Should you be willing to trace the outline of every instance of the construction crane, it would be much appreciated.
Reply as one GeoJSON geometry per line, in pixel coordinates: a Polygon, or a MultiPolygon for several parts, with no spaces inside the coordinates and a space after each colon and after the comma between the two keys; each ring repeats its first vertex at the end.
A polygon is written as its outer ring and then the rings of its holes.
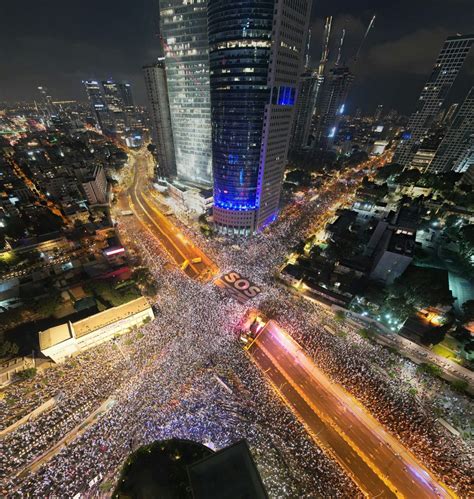
{"type": "Polygon", "coordinates": [[[360,45],[357,51],[356,55],[354,59],[354,64],[356,64],[358,60],[360,53],[367,38],[370,32],[374,25],[376,19],[376,15],[374,14],[368,26],[360,45]]]}

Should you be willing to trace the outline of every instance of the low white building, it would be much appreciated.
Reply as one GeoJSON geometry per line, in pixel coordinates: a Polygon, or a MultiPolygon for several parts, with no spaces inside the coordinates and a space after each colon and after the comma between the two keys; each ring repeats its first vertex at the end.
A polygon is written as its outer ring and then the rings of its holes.
{"type": "Polygon", "coordinates": [[[40,351],[55,362],[59,363],[83,351],[98,345],[130,330],[136,326],[140,326],[148,320],[154,320],[154,314],[152,308],[143,296],[122,305],[106,310],[74,323],[70,322],[39,332],[40,351]]]}

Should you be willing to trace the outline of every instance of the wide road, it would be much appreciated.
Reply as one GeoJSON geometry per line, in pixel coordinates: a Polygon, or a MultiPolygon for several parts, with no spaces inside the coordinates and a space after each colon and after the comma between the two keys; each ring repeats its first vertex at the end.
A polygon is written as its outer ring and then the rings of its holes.
{"type": "Polygon", "coordinates": [[[455,494],[439,483],[433,475],[397,440],[391,435],[356,401],[341,387],[335,384],[321,371],[292,338],[274,323],[270,321],[247,350],[255,362],[266,375],[280,395],[296,414],[314,439],[335,458],[364,493],[371,497],[389,497],[424,498],[455,497],[455,494]]]}
{"type": "Polygon", "coordinates": [[[131,153],[130,160],[133,171],[133,181],[131,186],[120,194],[118,203],[121,210],[131,210],[138,219],[156,238],[168,254],[177,265],[185,270],[186,274],[193,278],[204,280],[210,279],[217,271],[216,267],[210,259],[198,248],[174,225],[170,219],[159,210],[155,201],[148,191],[148,185],[150,181],[149,160],[146,152],[131,153]],[[198,258],[201,262],[195,262],[198,258]]]}

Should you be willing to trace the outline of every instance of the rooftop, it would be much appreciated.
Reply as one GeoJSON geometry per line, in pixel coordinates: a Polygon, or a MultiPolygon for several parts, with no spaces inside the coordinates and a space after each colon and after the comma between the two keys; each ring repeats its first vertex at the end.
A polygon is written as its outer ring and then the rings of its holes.
{"type": "Polygon", "coordinates": [[[108,325],[119,321],[133,315],[147,310],[150,306],[146,299],[143,296],[119,306],[111,308],[87,318],[73,324],[74,330],[77,338],[81,337],[108,325]]]}

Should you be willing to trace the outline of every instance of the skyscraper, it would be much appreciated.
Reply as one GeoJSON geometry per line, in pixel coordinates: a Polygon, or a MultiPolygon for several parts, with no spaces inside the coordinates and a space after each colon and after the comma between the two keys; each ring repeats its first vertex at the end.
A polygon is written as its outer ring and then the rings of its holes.
{"type": "Polygon", "coordinates": [[[167,177],[176,175],[176,169],[175,154],[170,112],[166,76],[164,57],[160,57],[156,63],[143,67],[151,121],[152,125],[152,133],[153,141],[156,147],[156,154],[158,161],[158,175],[167,177]]]}
{"type": "Polygon", "coordinates": [[[425,136],[434,122],[468,54],[474,40],[474,35],[455,35],[447,38],[438,57],[431,74],[420,95],[417,109],[409,120],[407,138],[400,143],[395,154],[394,161],[404,166],[409,165],[421,144],[425,136]]]}
{"type": "Polygon", "coordinates": [[[39,86],[38,89],[41,96],[41,107],[43,108],[43,112],[46,118],[50,119],[52,116],[57,114],[57,109],[53,102],[52,97],[48,93],[47,89],[43,86],[39,86]]]}
{"type": "Polygon", "coordinates": [[[384,106],[381,104],[377,106],[377,107],[374,114],[374,122],[377,123],[379,122],[382,116],[384,106]]]}
{"type": "Polygon", "coordinates": [[[100,129],[106,131],[110,129],[112,125],[109,115],[107,106],[101,85],[98,81],[92,80],[87,80],[83,82],[92,109],[100,129]]]}
{"type": "MultiPolygon", "coordinates": [[[[298,85],[298,96],[295,109],[292,136],[290,144],[290,151],[297,152],[308,145],[314,114],[319,114],[317,105],[320,101],[322,87],[326,73],[326,67],[329,56],[329,45],[332,23],[332,17],[327,17],[323,34],[322,52],[318,68],[315,72],[310,70],[307,62],[305,71],[300,77],[298,85]]],[[[308,40],[306,48],[306,54],[308,55],[309,51],[309,43],[310,33],[308,33],[308,40]]]]}
{"type": "Polygon", "coordinates": [[[474,147],[474,86],[468,94],[465,100],[457,112],[447,133],[438,148],[434,158],[427,170],[430,173],[441,173],[453,170],[459,172],[465,172],[469,167],[469,161],[466,160],[466,156],[470,157],[469,151],[474,147]]]}
{"type": "Polygon", "coordinates": [[[117,82],[111,79],[100,82],[93,80],[83,81],[87,94],[99,126],[104,133],[115,134],[123,134],[129,126],[128,121],[128,113],[133,111],[133,103],[130,84],[123,82],[117,82]]]}
{"type": "Polygon", "coordinates": [[[332,144],[336,136],[340,119],[344,112],[346,100],[352,83],[354,79],[354,76],[347,66],[335,66],[324,79],[319,107],[319,118],[315,133],[315,146],[324,149],[329,148],[332,144]]]}
{"type": "Polygon", "coordinates": [[[230,3],[226,0],[209,0],[209,48],[212,114],[212,137],[214,184],[214,220],[219,232],[229,234],[248,235],[260,230],[277,218],[282,180],[287,156],[299,75],[303,69],[304,51],[312,0],[241,0],[230,3]]]}
{"type": "Polygon", "coordinates": [[[295,107],[295,112],[290,149],[293,151],[299,151],[308,145],[310,135],[312,119],[315,109],[316,101],[321,80],[318,74],[312,70],[307,70],[300,76],[298,84],[298,96],[295,107]]]}
{"type": "Polygon", "coordinates": [[[160,0],[160,23],[164,46],[169,100],[171,113],[177,172],[179,178],[200,184],[210,185],[212,181],[210,100],[208,40],[207,27],[207,0],[184,1],[180,0],[160,0]]]}

